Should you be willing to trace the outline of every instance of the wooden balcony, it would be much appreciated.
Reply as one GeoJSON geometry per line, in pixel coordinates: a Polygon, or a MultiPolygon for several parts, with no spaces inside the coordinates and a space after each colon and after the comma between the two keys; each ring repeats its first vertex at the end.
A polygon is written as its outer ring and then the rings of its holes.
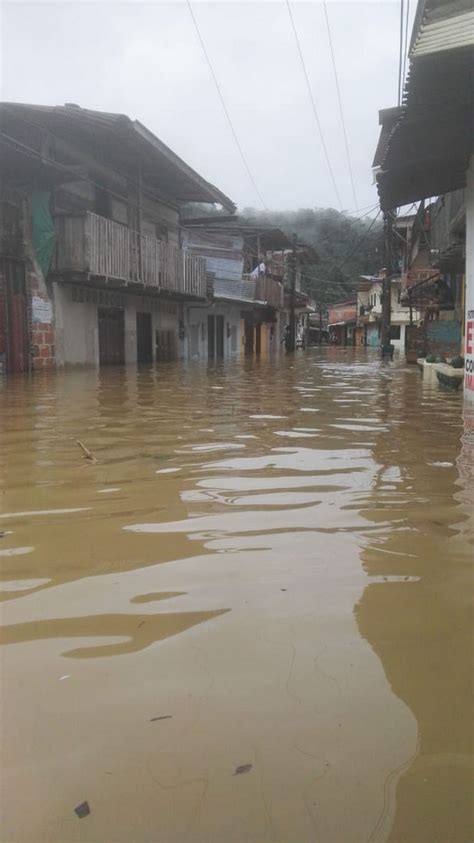
{"type": "Polygon", "coordinates": [[[257,277],[256,282],[256,291],[255,296],[256,300],[263,301],[273,308],[278,309],[283,308],[284,298],[284,289],[282,283],[267,275],[257,277]]]}
{"type": "Polygon", "coordinates": [[[85,274],[93,278],[99,278],[125,285],[138,285],[168,293],[206,299],[206,262],[204,258],[187,254],[181,249],[140,233],[123,225],[91,212],[87,212],[83,215],[57,217],[57,247],[52,269],[58,273],[85,274]]]}

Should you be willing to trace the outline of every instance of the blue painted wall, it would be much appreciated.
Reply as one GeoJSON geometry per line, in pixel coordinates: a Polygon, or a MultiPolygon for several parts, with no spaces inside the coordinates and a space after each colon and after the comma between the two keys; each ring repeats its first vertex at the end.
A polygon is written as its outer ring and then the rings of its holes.
{"type": "Polygon", "coordinates": [[[426,323],[425,327],[428,351],[432,353],[456,355],[460,353],[461,339],[461,326],[459,322],[454,320],[450,321],[438,320],[440,321],[430,321],[426,323]]]}
{"type": "Polygon", "coordinates": [[[380,347],[380,340],[378,332],[378,324],[369,324],[367,327],[367,346],[372,347],[380,347]]]}

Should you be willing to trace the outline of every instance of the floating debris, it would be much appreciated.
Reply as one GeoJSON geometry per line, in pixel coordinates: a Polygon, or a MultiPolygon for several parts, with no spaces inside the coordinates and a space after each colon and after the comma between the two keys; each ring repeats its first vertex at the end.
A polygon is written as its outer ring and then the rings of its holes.
{"type": "Polygon", "coordinates": [[[172,719],[173,716],[171,715],[162,715],[164,716],[159,716],[151,718],[150,721],[150,722],[154,722],[168,719],[172,719]]]}
{"type": "Polygon", "coordinates": [[[89,805],[87,801],[84,801],[84,802],[78,805],[74,810],[74,811],[79,818],[83,818],[87,816],[91,813],[89,805]]]}
{"type": "Polygon", "coordinates": [[[85,459],[89,460],[90,462],[97,463],[97,459],[96,458],[92,453],[84,444],[81,440],[77,439],[76,438],[76,442],[83,452],[85,459]]]}
{"type": "Polygon", "coordinates": [[[253,764],[244,764],[246,765],[241,765],[236,768],[233,774],[234,776],[236,775],[240,775],[248,773],[253,768],[253,764]]]}

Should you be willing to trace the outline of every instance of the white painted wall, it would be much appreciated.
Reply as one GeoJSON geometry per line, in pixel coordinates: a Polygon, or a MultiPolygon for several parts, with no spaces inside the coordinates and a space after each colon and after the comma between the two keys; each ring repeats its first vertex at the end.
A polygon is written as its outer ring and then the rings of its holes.
{"type": "Polygon", "coordinates": [[[400,326],[400,340],[394,339],[390,339],[390,343],[394,346],[395,349],[400,350],[404,350],[405,346],[405,322],[399,322],[392,320],[390,325],[396,325],[400,326]]]}
{"type": "Polygon", "coordinates": [[[75,365],[98,366],[99,360],[97,305],[93,302],[78,302],[72,301],[72,287],[58,283],[53,283],[53,290],[55,325],[56,359],[57,364],[60,368],[66,364],[75,365]]]}
{"type": "Polygon", "coordinates": [[[470,159],[467,175],[466,204],[466,295],[465,300],[466,304],[465,311],[466,316],[465,329],[465,365],[464,396],[467,401],[474,402],[474,154],[470,159]]]}
{"type": "MultiPolygon", "coordinates": [[[[109,306],[108,302],[101,304],[96,301],[76,301],[78,290],[82,290],[84,299],[88,298],[88,289],[60,283],[54,283],[53,288],[56,342],[56,360],[58,366],[71,365],[99,366],[98,307],[109,306]]],[[[137,312],[152,313],[152,354],[155,361],[156,350],[155,331],[172,330],[175,334],[178,357],[184,357],[184,343],[178,336],[182,305],[177,302],[142,296],[129,296],[121,290],[115,292],[122,302],[125,313],[125,364],[137,363],[137,343],[136,316],[137,312]]]]}
{"type": "Polygon", "coordinates": [[[207,360],[208,354],[207,321],[209,315],[222,315],[224,319],[224,359],[235,358],[239,356],[241,352],[243,338],[241,331],[241,305],[236,303],[217,301],[212,305],[203,306],[195,305],[187,305],[186,333],[185,352],[188,359],[207,360]]]}

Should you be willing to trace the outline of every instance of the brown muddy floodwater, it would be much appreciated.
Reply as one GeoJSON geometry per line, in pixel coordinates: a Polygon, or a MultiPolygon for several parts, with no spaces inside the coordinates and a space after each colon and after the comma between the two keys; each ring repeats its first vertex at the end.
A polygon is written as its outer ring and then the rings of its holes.
{"type": "Polygon", "coordinates": [[[375,352],[317,348],[289,359],[223,365],[179,364],[141,370],[85,371],[7,381],[1,391],[0,513],[2,580],[2,843],[310,843],[465,843],[472,840],[470,546],[469,438],[463,436],[462,397],[424,382],[416,367],[380,363],[375,352]],[[98,461],[86,460],[75,440],[81,439],[98,461]],[[86,800],[91,813],[81,818],[73,810],[86,800]]]}

